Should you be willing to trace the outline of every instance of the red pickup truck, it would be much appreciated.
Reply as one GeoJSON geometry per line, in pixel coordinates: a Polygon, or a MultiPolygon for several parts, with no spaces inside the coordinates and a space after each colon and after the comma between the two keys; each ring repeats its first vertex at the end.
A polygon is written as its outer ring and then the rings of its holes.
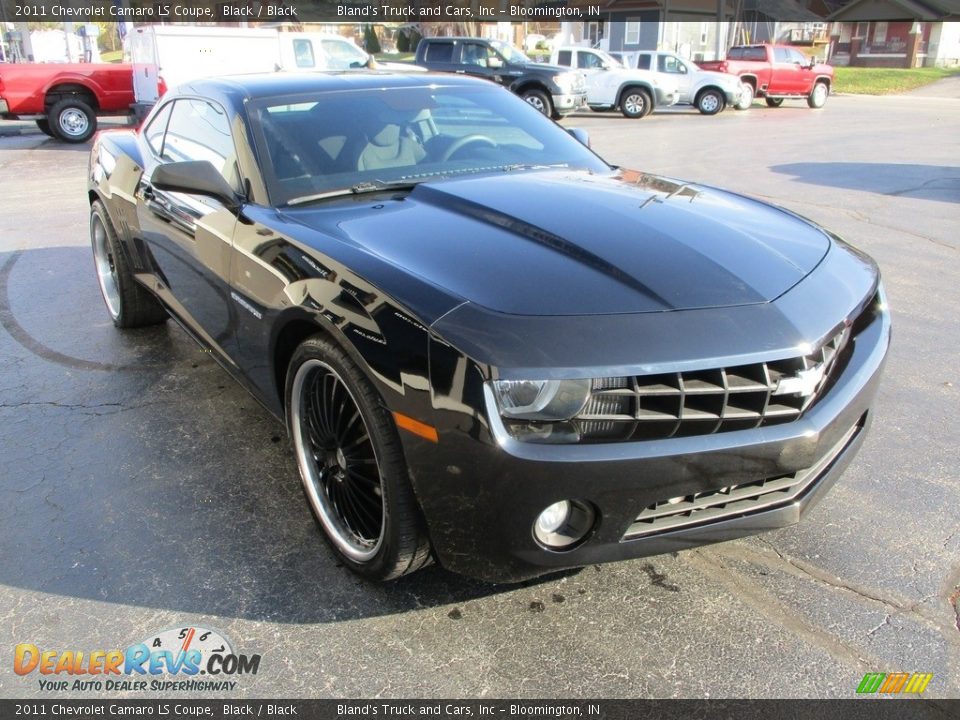
{"type": "Polygon", "coordinates": [[[729,49],[726,59],[721,61],[703,61],[698,64],[702,69],[729,73],[739,76],[743,85],[743,93],[738,108],[743,109],[752,104],[754,97],[765,98],[768,106],[779,107],[787,98],[805,98],[810,108],[821,108],[825,104],[833,83],[834,71],[830,65],[817,63],[793,47],[766,44],[735,46],[729,49]]]}
{"type": "Polygon", "coordinates": [[[134,99],[132,66],[128,64],[82,63],[70,64],[20,63],[14,64],[0,64],[0,117],[7,119],[34,119],[41,130],[47,134],[67,142],[80,143],[89,139],[96,130],[98,115],[127,114],[134,99]]]}

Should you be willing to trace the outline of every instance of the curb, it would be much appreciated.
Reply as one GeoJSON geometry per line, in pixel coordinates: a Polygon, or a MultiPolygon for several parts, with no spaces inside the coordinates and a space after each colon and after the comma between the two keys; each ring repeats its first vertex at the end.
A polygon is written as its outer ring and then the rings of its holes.
{"type": "Polygon", "coordinates": [[[43,133],[37,128],[5,127],[0,123],[0,138],[5,137],[12,137],[32,135],[38,135],[43,133]]]}

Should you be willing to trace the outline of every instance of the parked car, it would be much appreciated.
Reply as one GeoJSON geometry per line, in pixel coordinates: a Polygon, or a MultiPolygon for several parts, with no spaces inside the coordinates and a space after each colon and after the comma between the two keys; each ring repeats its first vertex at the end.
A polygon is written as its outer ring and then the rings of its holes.
{"type": "Polygon", "coordinates": [[[876,264],[836,236],[783,209],[717,189],[610,166],[569,133],[502,88],[466,76],[360,73],[251,76],[196,81],[165,95],[141,129],[99,133],[89,158],[90,233],[97,276],[110,318],[121,329],[163,322],[168,313],[287,426],[308,503],[340,561],[368,579],[392,579],[436,559],[449,569],[491,581],[516,581],[553,570],[678,550],[792,524],[827,491],[863,442],[889,341],[890,321],[876,264]]]}
{"type": "Polygon", "coordinates": [[[725,60],[698,62],[701,69],[733,74],[739,76],[743,84],[743,91],[740,107],[745,108],[752,104],[754,97],[765,98],[768,107],[779,107],[785,99],[805,98],[810,108],[822,108],[826,102],[833,84],[834,70],[830,65],[819,63],[790,46],[758,44],[731,47],[725,60]]]}
{"type": "Polygon", "coordinates": [[[741,100],[743,90],[741,82],[737,76],[726,73],[701,70],[696,64],[674,53],[665,51],[637,51],[623,54],[622,62],[628,67],[655,73],[662,83],[673,82],[676,86],[678,95],[677,104],[693,105],[704,115],[715,115],[728,106],[737,107],[741,100]]]}
{"type": "Polygon", "coordinates": [[[129,64],[83,63],[18,63],[0,65],[0,118],[11,120],[35,120],[37,125],[45,134],[70,143],[81,143],[86,141],[96,132],[98,115],[126,115],[134,98],[132,68],[129,64]]]}
{"type": "Polygon", "coordinates": [[[566,68],[534,62],[518,49],[500,41],[477,38],[430,37],[421,39],[416,50],[416,64],[432,71],[464,74],[491,80],[506,87],[547,116],[557,119],[574,111],[586,103],[586,88],[583,76],[566,68]]]}
{"type": "Polygon", "coordinates": [[[141,120],[168,88],[199,78],[230,74],[282,71],[287,72],[311,72],[319,70],[344,70],[378,66],[385,69],[401,68],[407,71],[424,71],[412,64],[379,63],[350,39],[330,33],[282,32],[269,28],[244,28],[193,26],[174,23],[166,25],[143,25],[132,28],[126,42],[133,61],[135,104],[133,108],[134,115],[141,120]]]}
{"type": "Polygon", "coordinates": [[[678,101],[677,81],[668,77],[663,83],[653,72],[625,68],[604,51],[576,46],[557,48],[550,59],[556,65],[575,69],[583,72],[586,79],[587,103],[591,110],[600,111],[619,109],[623,115],[629,118],[642,118],[652,112],[655,107],[668,106],[678,101]]]}

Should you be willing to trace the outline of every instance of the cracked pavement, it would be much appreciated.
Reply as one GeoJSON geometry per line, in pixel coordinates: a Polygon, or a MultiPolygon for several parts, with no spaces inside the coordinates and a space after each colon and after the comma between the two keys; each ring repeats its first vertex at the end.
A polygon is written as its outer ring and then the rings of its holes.
{"type": "Polygon", "coordinates": [[[594,148],[612,162],[731,189],[770,200],[818,221],[876,257],[882,267],[894,317],[894,341],[872,428],[861,453],[825,499],[797,526],[736,542],[556,575],[517,586],[499,587],[460,578],[435,567],[387,586],[369,586],[338,566],[321,540],[301,495],[284,430],[173,324],[130,332],[114,331],[99,297],[88,244],[84,177],[87,147],[64,146],[36,135],[0,139],[0,667],[0,697],[40,697],[37,678],[12,673],[13,646],[21,641],[60,651],[122,648],[160,630],[191,624],[218,629],[242,652],[263,654],[259,675],[238,678],[237,697],[852,697],[864,672],[934,672],[926,697],[960,697],[960,453],[956,439],[960,353],[957,232],[960,209],[960,99],[836,97],[817,113],[798,103],[707,117],[675,110],[636,122],[611,114],[580,113],[563,122],[590,130],[594,148]]]}

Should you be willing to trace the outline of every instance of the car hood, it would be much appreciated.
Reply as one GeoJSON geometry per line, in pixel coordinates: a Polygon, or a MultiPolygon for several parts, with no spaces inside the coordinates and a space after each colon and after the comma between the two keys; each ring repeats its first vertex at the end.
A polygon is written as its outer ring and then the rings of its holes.
{"type": "MultiPolygon", "coordinates": [[[[810,272],[826,254],[831,242],[822,230],[783,210],[724,191],[624,170],[613,176],[599,176],[582,171],[526,171],[423,183],[410,192],[389,198],[354,198],[349,209],[326,205],[287,211],[287,218],[334,236],[467,301],[498,312],[522,315],[572,315],[658,312],[767,303],[782,295],[810,272]]],[[[382,288],[402,300],[404,288],[382,288]]]]}
{"type": "Polygon", "coordinates": [[[548,72],[558,74],[570,72],[576,72],[572,68],[555,64],[532,62],[520,63],[516,65],[531,71],[535,71],[548,72]]]}
{"type": "Polygon", "coordinates": [[[699,81],[707,81],[714,82],[722,86],[735,86],[741,83],[739,76],[721,72],[704,70],[701,70],[696,73],[696,79],[699,81]]]}

